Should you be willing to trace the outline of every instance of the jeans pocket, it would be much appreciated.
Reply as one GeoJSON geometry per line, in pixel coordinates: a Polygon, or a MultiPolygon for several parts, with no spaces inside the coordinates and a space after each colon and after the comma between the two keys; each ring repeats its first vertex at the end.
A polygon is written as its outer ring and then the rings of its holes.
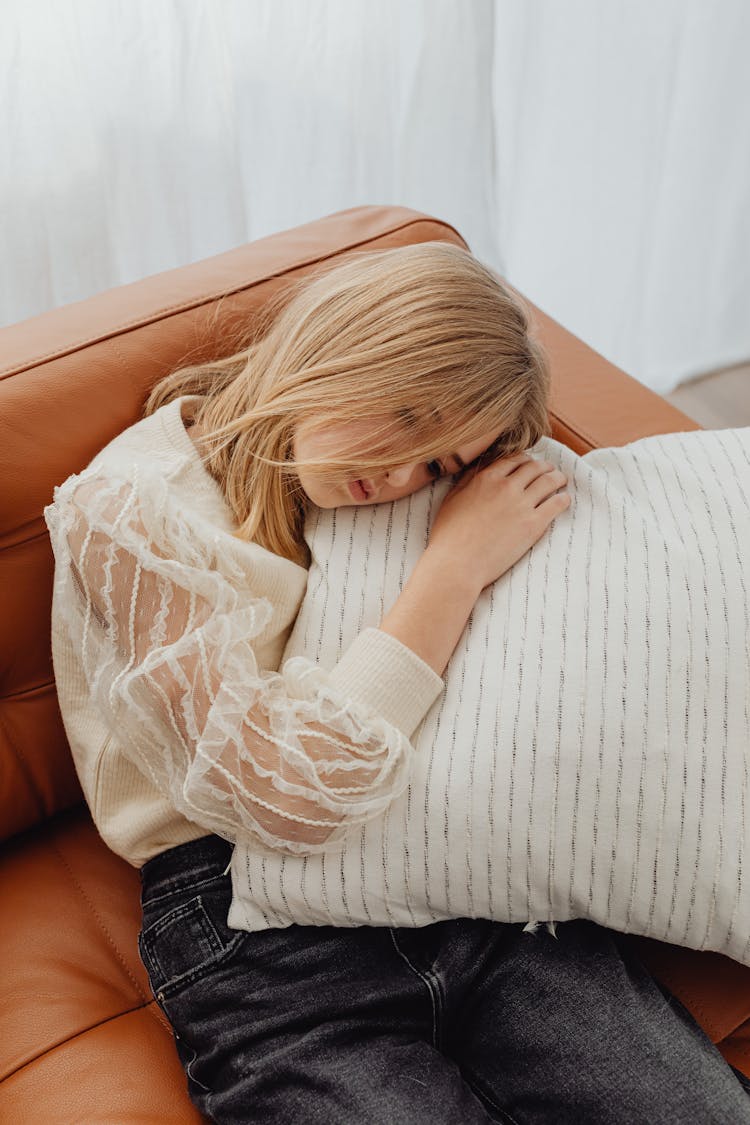
{"type": "Polygon", "coordinates": [[[140,954],[148,973],[156,999],[162,1001],[167,996],[198,979],[212,968],[242,935],[231,931],[232,937],[223,937],[206,909],[202,895],[197,895],[165,913],[141,931],[138,940],[140,954]]]}

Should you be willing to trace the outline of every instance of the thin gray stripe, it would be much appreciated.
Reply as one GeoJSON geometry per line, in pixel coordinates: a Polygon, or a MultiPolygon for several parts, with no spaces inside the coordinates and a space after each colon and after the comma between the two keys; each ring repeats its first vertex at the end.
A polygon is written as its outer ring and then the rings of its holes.
{"type": "MultiPolygon", "coordinates": [[[[338,649],[338,658],[342,656],[345,647],[344,636],[344,623],[346,614],[347,602],[346,593],[350,588],[352,561],[355,534],[361,521],[361,509],[355,507],[352,512],[348,545],[344,563],[339,622],[338,649]]],[[[339,884],[344,913],[347,925],[354,925],[356,920],[351,913],[346,893],[346,885],[344,863],[344,851],[342,850],[339,865],[339,884]]],[[[319,648],[316,660],[320,663],[321,653],[319,648]]],[[[323,873],[324,875],[324,864],[322,864],[323,873]]],[[[335,920],[332,915],[331,922],[335,920]]],[[[366,565],[370,562],[367,558],[366,565]]],[[[321,618],[321,627],[323,622],[321,618]]]]}
{"type": "Polygon", "coordinates": [[[411,859],[409,845],[409,827],[412,817],[412,800],[413,788],[411,782],[407,787],[406,793],[404,818],[401,836],[403,843],[404,871],[404,892],[405,904],[409,914],[410,925],[417,926],[417,920],[412,905],[412,900],[417,901],[419,896],[417,890],[412,883],[411,859]]]}
{"type": "MultiPolygon", "coordinates": [[[[323,646],[324,628],[331,594],[330,567],[330,561],[334,556],[336,550],[338,509],[331,509],[330,530],[331,535],[329,550],[322,562],[321,568],[324,579],[324,596],[319,621],[318,635],[315,662],[320,663],[323,646]]],[[[332,921],[331,911],[328,898],[326,876],[326,855],[322,854],[320,864],[320,891],[322,899],[323,908],[328,917],[332,921]]],[[[341,632],[339,627],[339,658],[341,655],[341,632]]],[[[350,533],[349,553],[351,551],[352,537],[350,533]]],[[[320,915],[319,909],[314,916],[316,920],[320,915]]]]}
{"type": "Polygon", "coordinates": [[[307,890],[306,886],[308,873],[309,860],[309,856],[303,856],[300,871],[300,893],[307,909],[307,921],[311,923],[315,916],[312,906],[307,894],[307,890]]]}
{"type": "MultiPolygon", "coordinates": [[[[473,845],[472,841],[474,798],[477,760],[481,752],[479,745],[479,734],[484,694],[484,683],[490,676],[489,657],[491,628],[492,620],[490,615],[486,615],[483,646],[479,660],[479,667],[477,701],[474,713],[474,730],[471,749],[469,790],[472,798],[467,806],[466,827],[467,848],[466,853],[466,881],[470,913],[472,917],[476,916],[475,911],[473,887],[473,864],[472,859],[473,845]]],[[[486,594],[481,594],[482,602],[486,600],[486,594]]]]}
{"type": "MultiPolygon", "coordinates": [[[[256,899],[254,904],[261,913],[265,924],[270,928],[274,928],[274,922],[279,922],[279,916],[273,911],[266,911],[256,899]]],[[[251,894],[253,893],[253,889],[252,880],[250,872],[250,852],[248,851],[245,858],[246,870],[246,875],[251,894]]],[[[266,901],[268,901],[266,894],[266,901]]]]}
{"type": "Polygon", "coordinates": [[[360,848],[359,852],[360,870],[360,887],[363,909],[370,925],[373,920],[367,902],[369,891],[368,887],[366,855],[367,839],[367,825],[365,824],[362,829],[360,836],[360,848]]]}
{"type": "Polygon", "coordinates": [[[343,910],[348,923],[352,925],[356,923],[349,907],[346,885],[345,872],[345,865],[346,849],[343,847],[339,855],[339,876],[341,893],[343,910]]]}
{"type": "MultiPolygon", "coordinates": [[[[411,782],[407,786],[401,837],[403,844],[404,872],[404,892],[405,904],[409,914],[410,922],[414,927],[418,924],[411,902],[419,900],[419,889],[413,882],[415,875],[412,871],[409,830],[414,813],[412,804],[413,786],[411,782]]],[[[429,501],[422,530],[422,550],[426,549],[429,541],[430,530],[435,509],[436,481],[429,489],[429,501]]],[[[415,751],[418,755],[431,754],[431,747],[421,745],[427,740],[422,737],[423,728],[421,724],[414,741],[415,751]]]]}
{"type": "MultiPolygon", "coordinates": [[[[464,633],[464,648],[461,661],[459,694],[454,716],[446,789],[445,811],[446,815],[446,839],[449,839],[448,827],[450,782],[453,770],[454,757],[456,749],[458,716],[463,712],[463,705],[467,663],[470,651],[470,641],[474,628],[474,614],[469,617],[464,633]]],[[[469,916],[473,916],[473,878],[471,872],[470,854],[472,829],[471,816],[467,813],[465,825],[466,831],[466,866],[468,877],[466,889],[469,901],[469,916]]],[[[473,790],[475,757],[477,734],[475,729],[471,747],[461,745],[459,752],[463,756],[469,754],[469,779],[467,799],[467,810],[473,808],[473,790]]],[[[446,900],[448,912],[452,913],[450,882],[450,868],[447,860],[450,849],[446,848],[446,900]]]]}
{"type": "MultiPolygon", "coordinates": [[[[503,751],[501,744],[500,733],[501,710],[503,697],[502,686],[506,681],[509,622],[512,591],[512,575],[508,582],[508,591],[506,599],[506,614],[502,629],[503,645],[502,671],[496,698],[492,746],[490,760],[490,780],[488,798],[489,842],[487,861],[488,877],[488,899],[490,906],[490,913],[494,917],[494,875],[493,858],[495,847],[495,803],[498,760],[503,751]]],[[[490,616],[494,621],[495,584],[490,585],[490,616]]],[[[508,902],[505,917],[509,916],[510,902],[508,902]]]]}
{"type": "Polygon", "coordinates": [[[323,908],[327,917],[327,921],[332,924],[334,920],[331,910],[328,893],[326,864],[329,857],[329,853],[323,853],[320,857],[320,891],[322,900],[323,908]]]}
{"type": "Polygon", "coordinates": [[[286,893],[284,883],[286,872],[286,855],[281,855],[278,874],[279,878],[279,892],[287,917],[292,917],[293,915],[286,893]]]}
{"type": "MultiPolygon", "coordinates": [[[[253,929],[253,921],[248,910],[248,906],[249,898],[244,896],[240,900],[246,929],[250,931],[253,929]]],[[[250,870],[249,866],[250,858],[246,851],[245,858],[246,878],[249,894],[250,886],[250,870]]],[[[263,914],[262,909],[255,904],[252,905],[259,910],[267,927],[271,924],[269,919],[263,914]]],[[[234,876],[235,854],[233,850],[232,857],[232,870],[234,876]]],[[[233,905],[237,902],[233,895],[233,905]]]]}
{"type": "MultiPolygon", "coordinates": [[[[529,799],[527,825],[527,863],[526,870],[527,892],[527,906],[530,920],[537,917],[537,908],[532,909],[532,883],[536,881],[532,854],[531,841],[535,834],[533,830],[536,812],[535,800],[538,757],[537,753],[538,735],[540,728],[540,701],[544,691],[544,649],[547,600],[550,587],[550,569],[549,564],[552,538],[545,532],[545,562],[542,604],[535,621],[539,639],[537,651],[537,681],[534,705],[535,709],[535,720],[532,740],[531,769],[531,783],[529,799]]],[[[549,912],[551,904],[547,902],[545,912],[547,919],[551,917],[549,912]]],[[[549,822],[544,817],[544,830],[549,831],[549,822]]],[[[529,554],[529,565],[532,558],[529,554]]]]}
{"type": "Polygon", "coordinates": [[[324,558],[318,561],[321,570],[322,586],[324,593],[319,616],[319,623],[315,661],[319,660],[323,645],[324,627],[327,616],[328,603],[331,593],[329,575],[330,560],[334,557],[334,552],[336,548],[336,531],[338,510],[334,508],[331,512],[330,521],[330,541],[328,549],[324,558]]]}
{"type": "MultiPolygon", "coordinates": [[[[603,581],[604,599],[602,654],[603,677],[602,681],[598,757],[592,830],[593,846],[592,846],[588,904],[589,914],[593,908],[594,888],[597,872],[598,843],[602,777],[604,769],[604,756],[605,734],[608,715],[607,700],[608,678],[609,585],[609,563],[612,553],[612,510],[609,498],[609,479],[605,474],[604,481],[604,496],[608,533],[608,549],[605,555],[605,560],[603,581]]],[[[593,472],[588,480],[593,481],[593,472]]]]}
{"type": "MultiPolygon", "coordinates": [[[[364,554],[364,569],[361,582],[357,623],[355,632],[357,636],[362,632],[365,618],[366,594],[370,586],[370,564],[378,556],[372,546],[376,528],[380,525],[380,510],[377,505],[371,505],[369,509],[369,519],[367,541],[364,554]]],[[[367,840],[367,822],[361,828],[358,841],[359,861],[359,889],[363,912],[368,924],[373,924],[373,919],[367,902],[368,894],[366,854],[367,840]]],[[[378,584],[381,576],[376,572],[373,579],[374,583],[378,584]]]]}
{"type": "MultiPolygon", "coordinates": [[[[690,726],[691,669],[693,608],[692,588],[689,579],[688,561],[690,556],[688,547],[683,534],[680,520],[678,519],[671,501],[671,489],[666,489],[669,510],[682,548],[682,553],[685,564],[683,568],[683,579],[688,610],[685,622],[685,629],[687,640],[686,678],[684,700],[684,727],[682,777],[682,785],[680,797],[680,827],[676,849],[670,906],[666,925],[661,936],[661,940],[668,940],[674,925],[679,891],[681,884],[681,860],[686,822],[686,803],[689,769],[689,757],[688,753],[690,726]]],[[[673,467],[672,487],[681,488],[680,476],[681,466],[675,463],[668,447],[660,438],[655,438],[655,443],[665,458],[673,467]]]]}
{"type": "MultiPolygon", "coordinates": [[[[744,783],[741,789],[741,829],[739,835],[739,847],[737,881],[737,887],[729,926],[723,949],[728,952],[731,948],[741,899],[744,888],[744,864],[747,817],[747,792],[750,785],[750,752],[746,752],[743,757],[744,769],[744,783]]],[[[741,564],[741,550],[735,524],[730,510],[730,519],[738,561],[738,566],[743,596],[745,627],[745,670],[744,674],[745,694],[745,744],[750,749],[750,602],[741,564]]],[[[719,437],[720,443],[725,454],[729,471],[733,476],[736,487],[744,502],[748,514],[746,550],[750,549],[750,499],[742,486],[740,478],[727,450],[726,438],[731,437],[735,445],[740,445],[737,435],[722,433],[719,437]]],[[[750,937],[743,950],[742,957],[747,962],[750,945],[750,937]]]]}
{"type": "MultiPolygon", "coordinates": [[[[713,505],[710,503],[700,474],[695,475],[703,498],[706,515],[714,538],[715,554],[720,574],[724,629],[724,707],[723,722],[724,736],[722,744],[721,783],[721,798],[718,816],[718,833],[719,839],[718,852],[709,902],[705,932],[700,948],[705,950],[713,925],[716,907],[717,881],[720,877],[724,859],[725,841],[725,831],[724,822],[726,802],[727,750],[729,701],[729,659],[730,637],[727,598],[726,575],[721,554],[721,544],[716,528],[713,512],[713,505]]],[[[716,466],[711,460],[707,443],[704,447],[704,452],[715,479],[719,479],[716,466]]],[[[710,641],[707,635],[707,648],[710,641]]]]}
{"type": "Polygon", "coordinates": [[[371,505],[367,539],[364,555],[364,567],[360,589],[359,608],[356,629],[356,634],[362,633],[365,612],[366,594],[368,587],[370,562],[372,555],[372,546],[378,510],[376,505],[371,505]]]}
{"type": "MultiPolygon", "coordinates": [[[[575,498],[567,509],[569,518],[569,532],[563,571],[564,590],[562,620],[562,657],[557,706],[557,728],[554,755],[554,775],[548,858],[548,876],[547,895],[549,903],[549,920],[556,918],[555,903],[556,840],[560,781],[560,764],[565,692],[565,676],[568,630],[568,609],[570,601],[570,562],[577,516],[575,498]]],[[[548,552],[551,538],[548,528],[548,552]]]]}
{"type": "MultiPolygon", "coordinates": [[[[672,618],[673,614],[672,599],[672,579],[669,555],[666,539],[662,538],[663,561],[666,577],[666,603],[665,620],[667,640],[666,649],[666,663],[667,669],[665,711],[666,738],[662,759],[661,790],[661,803],[660,814],[657,826],[651,877],[651,895],[648,914],[647,932],[651,933],[654,928],[654,917],[657,899],[658,874],[666,812],[668,792],[668,769],[672,740],[671,720],[672,700],[672,618]]],[[[660,498],[670,510],[669,492],[663,477],[655,452],[652,456],[652,463],[657,475],[662,490],[660,498]]],[[[644,494],[648,497],[656,525],[660,527],[660,521],[651,498],[651,494],[638,460],[635,456],[632,463],[641,475],[644,488],[644,494]]]]}
{"type": "MultiPolygon", "coordinates": [[[[452,912],[450,885],[450,873],[449,869],[450,855],[450,798],[451,784],[456,745],[457,725],[463,699],[466,663],[466,646],[464,643],[459,672],[459,682],[458,701],[452,712],[452,722],[445,774],[445,783],[443,797],[441,804],[443,812],[443,822],[444,846],[442,850],[443,860],[443,876],[445,892],[445,900],[448,911],[452,912]]],[[[458,655],[455,649],[451,659],[455,659],[458,655]]]]}
{"type": "Polygon", "coordinates": [[[380,845],[381,871],[383,887],[381,901],[386,914],[387,924],[391,926],[398,924],[392,913],[390,902],[389,873],[387,858],[387,846],[391,815],[391,806],[388,806],[383,816],[371,822],[368,826],[368,831],[371,835],[379,830],[380,834],[380,845]]]}
{"type": "MultiPolygon", "coordinates": [[[[512,569],[505,579],[507,586],[505,602],[505,621],[503,629],[503,676],[500,680],[500,685],[495,706],[495,723],[493,745],[493,757],[491,757],[490,790],[489,794],[490,808],[490,842],[491,846],[488,865],[490,902],[495,902],[495,890],[494,867],[490,857],[494,855],[495,831],[495,794],[497,790],[497,769],[500,758],[505,760],[505,735],[506,731],[505,716],[503,712],[503,686],[506,682],[505,674],[508,664],[508,641],[510,622],[510,607],[513,603],[513,588],[514,570],[512,569]],[[503,739],[500,739],[500,723],[503,728],[503,739]]],[[[513,796],[508,792],[508,800],[506,816],[509,824],[513,806],[513,796]]],[[[505,917],[510,918],[510,899],[508,894],[505,917]]],[[[494,583],[491,592],[495,605],[495,587],[494,583]]]]}
{"type": "Polygon", "coordinates": [[[651,665],[651,611],[649,553],[645,521],[641,521],[641,528],[644,557],[646,602],[645,613],[645,657],[643,671],[643,703],[641,749],[641,758],[636,825],[635,857],[632,864],[630,894],[626,914],[626,930],[630,930],[632,923],[632,911],[635,898],[640,862],[641,846],[644,825],[643,820],[645,797],[645,780],[648,752],[648,738],[650,707],[649,684],[651,665]]]}
{"type": "Polygon", "coordinates": [[[402,542],[398,582],[399,593],[402,591],[406,580],[406,571],[408,556],[409,533],[413,517],[412,513],[413,501],[413,493],[407,499],[402,542]]]}
{"type": "MultiPolygon", "coordinates": [[[[389,847],[393,805],[389,805],[385,813],[382,828],[381,857],[383,870],[384,892],[384,902],[389,922],[392,926],[396,924],[390,905],[392,895],[389,877],[390,870],[389,847]]],[[[408,560],[408,554],[409,534],[412,521],[413,494],[408,496],[401,545],[401,554],[398,575],[398,589],[399,595],[405,585],[408,560]]],[[[407,898],[411,890],[406,881],[407,898]]],[[[407,881],[406,870],[403,878],[407,881]]]]}
{"type": "MultiPolygon", "coordinates": [[[[433,906],[430,887],[431,883],[430,860],[430,832],[432,821],[430,814],[435,755],[430,753],[426,777],[424,803],[424,844],[423,865],[425,884],[425,903],[433,918],[438,919],[433,906]]],[[[439,744],[441,726],[446,706],[447,692],[443,691],[436,718],[434,745],[439,744]]]]}
{"type": "MultiPolygon", "coordinates": [[[[423,860],[424,882],[424,900],[426,908],[433,920],[437,920],[439,916],[433,905],[431,893],[430,848],[430,810],[435,756],[431,747],[428,761],[428,765],[425,782],[424,809],[424,847],[423,860]]],[[[435,727],[433,745],[439,745],[441,727],[446,706],[447,692],[444,690],[439,698],[439,705],[435,721],[435,727]]],[[[434,497],[434,485],[429,502],[431,510],[434,497]]]]}
{"type": "MultiPolygon", "coordinates": [[[[579,695],[578,718],[578,727],[575,790],[572,814],[572,823],[568,891],[568,909],[572,917],[575,913],[574,890],[577,850],[578,822],[583,766],[583,755],[586,732],[586,690],[582,690],[579,695]]],[[[593,537],[593,504],[588,516],[588,534],[586,548],[586,560],[584,588],[588,593],[583,599],[584,607],[583,641],[584,651],[584,688],[589,682],[590,649],[589,614],[590,610],[591,568],[593,537]]],[[[588,485],[588,496],[593,501],[590,469],[586,480],[585,466],[577,461],[574,465],[574,497],[578,495],[586,484],[588,485]]],[[[578,505],[574,500],[570,507],[577,509],[578,505]]]]}
{"type": "Polygon", "coordinates": [[[626,687],[628,679],[629,655],[629,633],[627,608],[629,600],[629,546],[628,507],[620,496],[619,507],[623,524],[623,597],[625,609],[623,616],[624,621],[621,682],[618,701],[620,705],[620,720],[617,776],[615,802],[615,822],[610,853],[610,865],[605,924],[608,924],[611,918],[612,900],[618,847],[619,843],[622,800],[622,781],[624,769],[624,743],[625,725],[626,687]]]}
{"type": "Polygon", "coordinates": [[[427,516],[424,527],[423,544],[423,550],[427,548],[429,541],[429,537],[432,523],[439,509],[440,505],[437,501],[437,480],[428,488],[428,507],[427,516]]]}
{"type": "Polygon", "coordinates": [[[384,593],[386,584],[387,562],[390,554],[391,542],[393,532],[394,514],[394,503],[390,503],[388,508],[383,550],[384,568],[384,581],[378,586],[379,602],[379,619],[382,619],[385,613],[384,593]]]}
{"type": "MultiPolygon", "coordinates": [[[[317,544],[317,531],[319,526],[321,513],[320,509],[314,509],[308,517],[311,521],[311,525],[306,527],[306,538],[309,543],[317,544]]],[[[306,599],[312,599],[314,605],[316,596],[324,581],[325,576],[323,570],[319,565],[318,560],[311,550],[311,569],[313,564],[318,566],[318,580],[314,589],[308,588],[306,599]]],[[[303,646],[305,651],[309,651],[310,643],[309,633],[312,617],[309,612],[306,617],[303,646]]]]}
{"type": "Polygon", "coordinates": [[[275,908],[271,899],[269,892],[267,873],[267,856],[263,855],[261,859],[261,884],[263,896],[268,908],[268,915],[274,918],[279,925],[283,925],[284,919],[275,908]]]}
{"type": "MultiPolygon", "coordinates": [[[[344,649],[344,622],[347,604],[346,592],[349,588],[350,575],[355,536],[360,520],[360,508],[354,508],[350,524],[344,564],[343,582],[341,592],[341,601],[339,607],[338,632],[338,654],[340,659],[344,649]]],[[[320,661],[320,647],[317,660],[320,661]]]]}
{"type": "MultiPolygon", "coordinates": [[[[506,869],[506,874],[508,890],[508,900],[511,904],[512,910],[512,843],[511,838],[513,819],[515,812],[514,796],[516,771],[518,751],[518,732],[520,721],[520,713],[525,667],[524,655],[527,636],[527,628],[529,604],[528,580],[524,584],[523,625],[522,629],[521,648],[518,658],[519,662],[518,695],[517,693],[512,746],[510,793],[508,816],[508,849],[506,869]]],[[[529,573],[529,560],[527,556],[525,567],[527,578],[529,573]]],[[[529,890],[527,884],[527,903],[528,905],[529,890]]],[[[529,811],[527,806],[527,824],[529,811]]]]}
{"type": "Polygon", "coordinates": [[[700,797],[700,805],[697,818],[697,838],[694,856],[688,912],[680,941],[685,942],[690,931],[695,907],[697,887],[702,853],[703,817],[704,812],[707,765],[707,727],[708,719],[706,709],[710,679],[709,654],[709,620],[708,595],[706,584],[706,561],[692,514],[692,508],[684,488],[679,472],[676,478],[678,487],[682,493],[686,512],[693,537],[693,544],[697,549],[701,559],[703,580],[703,623],[705,643],[704,657],[703,715],[700,797]]]}

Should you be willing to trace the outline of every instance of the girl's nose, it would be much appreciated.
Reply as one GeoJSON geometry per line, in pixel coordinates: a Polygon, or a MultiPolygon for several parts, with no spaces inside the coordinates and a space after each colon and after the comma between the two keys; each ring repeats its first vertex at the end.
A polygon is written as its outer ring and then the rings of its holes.
{"type": "Polygon", "coordinates": [[[407,465],[390,470],[386,474],[386,478],[389,484],[396,488],[401,487],[408,483],[418,463],[412,463],[407,465]]]}

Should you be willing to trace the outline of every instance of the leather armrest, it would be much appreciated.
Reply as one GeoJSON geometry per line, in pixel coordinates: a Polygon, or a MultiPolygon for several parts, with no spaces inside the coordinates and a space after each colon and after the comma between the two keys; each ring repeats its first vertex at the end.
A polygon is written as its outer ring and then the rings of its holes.
{"type": "Polygon", "coordinates": [[[595,448],[622,446],[638,439],[656,434],[701,429],[700,425],[661,396],[605,359],[541,310],[532,305],[538,334],[551,361],[552,373],[551,413],[553,418],[553,436],[580,454],[595,448]]]}

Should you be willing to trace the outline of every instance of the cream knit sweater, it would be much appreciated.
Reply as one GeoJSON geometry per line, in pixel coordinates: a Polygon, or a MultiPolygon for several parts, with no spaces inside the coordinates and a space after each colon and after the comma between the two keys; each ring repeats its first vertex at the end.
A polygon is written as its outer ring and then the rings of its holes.
{"type": "Polygon", "coordinates": [[[59,486],[45,512],[56,562],[52,614],[52,652],[60,708],[83,791],[99,831],[110,848],[137,867],[165,849],[214,831],[233,841],[255,841],[290,854],[324,851],[350,828],[380,814],[406,786],[414,751],[409,739],[443,688],[442,678],[404,644],[375,627],[364,629],[329,671],[300,656],[278,665],[306,587],[307,569],[233,535],[234,521],[218,486],[205,469],[184,424],[182,408],[195,400],[183,395],[118,435],[85,469],[59,486]]]}

